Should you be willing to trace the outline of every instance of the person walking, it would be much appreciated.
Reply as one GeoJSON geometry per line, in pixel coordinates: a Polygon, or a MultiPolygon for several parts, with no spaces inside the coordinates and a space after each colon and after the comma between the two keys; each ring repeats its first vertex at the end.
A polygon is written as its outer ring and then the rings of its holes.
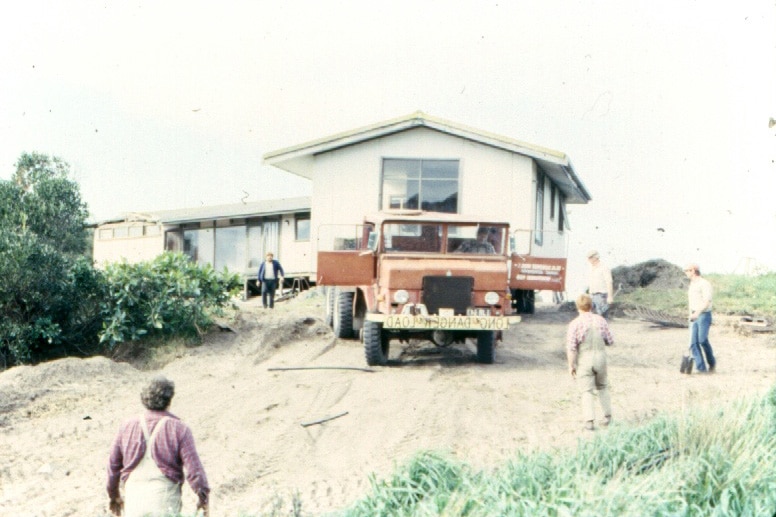
{"type": "Polygon", "coordinates": [[[590,264],[588,291],[592,298],[593,307],[592,311],[596,314],[608,318],[609,305],[613,302],[614,296],[612,275],[611,271],[606,265],[601,262],[599,253],[595,249],[588,252],[587,257],[590,264]]]}
{"type": "Polygon", "coordinates": [[[139,416],[131,419],[122,424],[110,450],[107,472],[107,490],[109,497],[109,509],[115,516],[134,517],[158,517],[179,514],[182,506],[181,489],[184,476],[198,498],[197,510],[201,509],[206,517],[209,513],[208,504],[210,490],[205,471],[198,455],[190,428],[168,410],[174,393],[174,383],[162,376],[156,376],[141,390],[141,401],[147,411],[139,416]]]}
{"type": "Polygon", "coordinates": [[[612,417],[611,404],[609,390],[605,347],[614,343],[612,334],[606,321],[602,316],[591,313],[592,299],[588,294],[581,294],[575,302],[579,314],[568,326],[566,340],[567,357],[569,372],[576,382],[581,394],[582,411],[586,430],[594,430],[595,413],[594,400],[597,393],[604,417],[602,426],[608,426],[612,417]]]}
{"type": "Polygon", "coordinates": [[[266,254],[266,260],[260,265],[257,276],[258,280],[261,284],[261,291],[263,307],[273,309],[276,289],[280,286],[281,288],[284,278],[284,272],[280,263],[274,259],[274,255],[271,251],[266,254]]]}
{"type": "Polygon", "coordinates": [[[689,278],[690,282],[688,290],[689,321],[690,335],[690,348],[695,363],[696,371],[700,373],[715,372],[716,362],[711,345],[708,338],[712,319],[712,301],[713,289],[709,281],[702,277],[698,264],[689,264],[684,270],[685,275],[689,278]]]}

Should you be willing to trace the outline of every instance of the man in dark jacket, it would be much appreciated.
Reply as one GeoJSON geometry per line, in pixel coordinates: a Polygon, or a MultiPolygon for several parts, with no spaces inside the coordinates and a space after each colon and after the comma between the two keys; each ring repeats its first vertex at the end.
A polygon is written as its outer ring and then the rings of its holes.
{"type": "Polygon", "coordinates": [[[282,267],[278,261],[274,259],[273,252],[266,253],[266,261],[261,264],[258,273],[258,280],[261,284],[262,302],[264,308],[274,308],[274,298],[277,287],[282,285],[284,278],[284,272],[282,267]]]}

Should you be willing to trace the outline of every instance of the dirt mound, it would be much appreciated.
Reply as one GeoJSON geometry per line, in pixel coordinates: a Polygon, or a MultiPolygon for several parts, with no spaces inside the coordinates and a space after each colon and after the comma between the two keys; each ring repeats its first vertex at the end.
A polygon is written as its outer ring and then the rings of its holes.
{"type": "Polygon", "coordinates": [[[82,382],[86,379],[93,379],[104,376],[124,375],[128,370],[132,370],[131,366],[121,363],[117,363],[107,358],[99,356],[84,359],[78,358],[66,358],[44,363],[34,366],[19,366],[0,373],[0,393],[10,388],[28,391],[34,391],[44,385],[50,388],[78,382],[82,382]]]}
{"type": "Polygon", "coordinates": [[[687,288],[688,282],[681,267],[670,263],[662,259],[654,259],[631,266],[618,266],[612,270],[612,274],[614,287],[624,293],[631,292],[639,288],[646,288],[660,290],[665,290],[687,288]]]}

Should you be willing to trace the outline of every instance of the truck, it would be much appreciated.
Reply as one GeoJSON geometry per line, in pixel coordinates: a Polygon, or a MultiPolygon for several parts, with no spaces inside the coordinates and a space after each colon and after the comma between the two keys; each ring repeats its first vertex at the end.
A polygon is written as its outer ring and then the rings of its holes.
{"type": "MultiPolygon", "coordinates": [[[[326,320],[338,338],[361,338],[368,366],[387,364],[391,342],[408,343],[410,339],[426,339],[441,347],[463,342],[468,338],[476,340],[476,361],[487,364],[495,362],[495,343],[503,338],[503,332],[522,321],[513,304],[513,294],[534,287],[538,278],[562,277],[563,269],[545,263],[546,259],[533,260],[515,253],[517,235],[510,231],[509,223],[464,215],[416,210],[390,210],[365,217],[362,224],[343,228],[338,225],[323,225],[318,231],[317,285],[326,287],[326,320]]],[[[538,285],[547,288],[552,282],[541,281],[538,285]]]]}

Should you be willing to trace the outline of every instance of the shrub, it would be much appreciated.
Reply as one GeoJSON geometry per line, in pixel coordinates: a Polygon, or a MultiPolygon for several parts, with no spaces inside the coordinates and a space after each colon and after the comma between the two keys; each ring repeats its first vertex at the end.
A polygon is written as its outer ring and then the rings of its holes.
{"type": "Polygon", "coordinates": [[[199,266],[181,253],[166,252],[152,261],[134,264],[116,263],[109,265],[105,272],[106,298],[102,305],[103,322],[99,340],[111,349],[120,343],[137,340],[145,336],[153,337],[166,336],[195,336],[212,323],[212,316],[225,306],[231,296],[241,285],[239,276],[226,272],[218,273],[209,265],[199,266]]]}
{"type": "Polygon", "coordinates": [[[97,334],[100,324],[99,300],[102,292],[99,275],[84,256],[63,254],[30,232],[17,232],[0,228],[0,282],[0,365],[8,366],[68,356],[86,356],[97,351],[97,334]]]}

